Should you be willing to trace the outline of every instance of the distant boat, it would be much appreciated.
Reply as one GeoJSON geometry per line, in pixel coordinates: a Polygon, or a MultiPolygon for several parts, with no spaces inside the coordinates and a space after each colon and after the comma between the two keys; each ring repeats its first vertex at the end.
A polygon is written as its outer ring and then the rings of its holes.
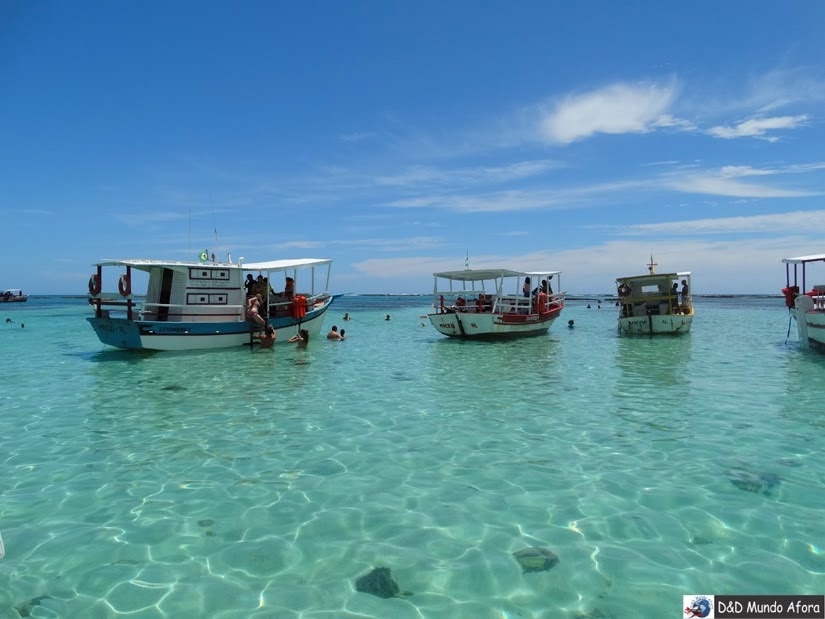
{"type": "Polygon", "coordinates": [[[560,287],[560,271],[518,271],[501,269],[471,269],[434,273],[433,313],[428,315],[432,325],[443,335],[456,338],[485,339],[531,336],[545,333],[560,314],[564,306],[565,293],[552,291],[553,286],[560,287]]]}
{"type": "Polygon", "coordinates": [[[616,282],[619,299],[620,311],[618,319],[619,332],[630,334],[644,334],[649,335],[686,333],[690,330],[695,311],[693,307],[690,293],[692,285],[690,272],[683,272],[656,274],[656,263],[652,259],[648,266],[648,274],[617,278],[616,282]],[[680,284],[687,286],[687,294],[683,295],[679,288],[680,284]]]}
{"type": "Polygon", "coordinates": [[[319,335],[325,313],[333,301],[328,289],[332,259],[281,260],[248,264],[216,261],[184,262],[134,259],[130,260],[106,260],[96,264],[97,270],[89,279],[89,303],[94,307],[95,315],[87,319],[102,343],[124,349],[179,350],[228,348],[252,343],[254,333],[262,329],[257,323],[247,319],[247,297],[244,276],[266,276],[267,282],[258,313],[267,326],[272,324],[281,342],[305,328],[311,335],[319,335]],[[118,280],[118,296],[102,294],[104,267],[125,267],[118,280]],[[134,300],[131,281],[134,269],[149,274],[145,297],[140,303],[134,300]],[[276,273],[292,280],[281,294],[272,291],[272,277],[276,273]]]}
{"type": "Polygon", "coordinates": [[[782,261],[786,266],[786,287],[782,289],[786,304],[797,325],[800,344],[806,348],[812,344],[820,348],[825,347],[825,284],[809,285],[809,273],[807,267],[812,263],[825,262],[825,254],[783,259],[782,261]]]}
{"type": "Polygon", "coordinates": [[[11,289],[0,290],[0,302],[26,302],[29,296],[24,294],[21,289],[15,289],[13,288],[11,289]]]}

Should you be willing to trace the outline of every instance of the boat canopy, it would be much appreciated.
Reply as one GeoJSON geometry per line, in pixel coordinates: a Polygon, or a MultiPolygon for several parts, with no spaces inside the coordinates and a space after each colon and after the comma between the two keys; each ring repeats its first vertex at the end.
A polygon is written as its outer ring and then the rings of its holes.
{"type": "Polygon", "coordinates": [[[434,278],[440,278],[459,281],[475,281],[490,280],[507,277],[538,276],[551,276],[558,275],[561,271],[517,271],[506,269],[466,269],[462,270],[434,273],[434,278]]]}
{"type": "Polygon", "coordinates": [[[246,263],[242,265],[243,270],[270,271],[283,271],[291,269],[300,268],[322,266],[331,264],[332,259],[296,259],[294,260],[282,260],[254,263],[246,263]]]}
{"type": "Polygon", "coordinates": [[[825,261],[825,254],[821,254],[817,255],[814,255],[783,259],[781,263],[790,264],[804,264],[810,262],[821,261],[825,261]]]}
{"type": "Polygon", "coordinates": [[[3,295],[8,293],[15,296],[22,296],[22,289],[16,288],[9,288],[11,289],[6,289],[0,290],[0,295],[3,295]]]}
{"type": "Polygon", "coordinates": [[[617,278],[616,282],[629,282],[633,281],[640,282],[649,281],[652,283],[661,280],[671,280],[686,277],[690,277],[691,272],[678,272],[674,273],[658,273],[651,275],[650,274],[631,276],[621,277],[617,278]]]}
{"type": "Polygon", "coordinates": [[[116,266],[127,266],[146,271],[153,267],[196,267],[217,266],[222,268],[246,271],[283,271],[296,268],[322,266],[331,264],[332,259],[303,259],[281,260],[253,263],[227,263],[207,261],[177,261],[163,260],[129,259],[118,260],[110,259],[105,259],[94,265],[103,267],[116,266]]]}

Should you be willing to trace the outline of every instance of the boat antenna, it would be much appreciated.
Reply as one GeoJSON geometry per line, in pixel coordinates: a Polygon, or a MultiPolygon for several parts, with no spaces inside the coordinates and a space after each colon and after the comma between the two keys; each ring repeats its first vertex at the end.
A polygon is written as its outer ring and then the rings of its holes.
{"type": "Polygon", "coordinates": [[[652,253],[651,252],[650,258],[650,262],[648,266],[650,275],[654,275],[655,273],[655,268],[658,264],[654,262],[652,253]]]}
{"type": "MultiPolygon", "coordinates": [[[[191,255],[191,230],[192,212],[191,207],[190,205],[189,212],[189,219],[188,242],[188,246],[187,255],[191,255]]],[[[190,196],[190,200],[191,202],[191,198],[190,196]]]]}
{"type": "Polygon", "coordinates": [[[465,270],[469,270],[469,254],[468,250],[466,250],[465,265],[465,270]]]}
{"type": "MultiPolygon", "coordinates": [[[[215,215],[214,204],[213,202],[212,206],[213,224],[213,225],[216,247],[219,251],[220,250],[220,246],[218,238],[218,234],[215,215]]],[[[214,263],[214,258],[213,261],[214,263]]]]}

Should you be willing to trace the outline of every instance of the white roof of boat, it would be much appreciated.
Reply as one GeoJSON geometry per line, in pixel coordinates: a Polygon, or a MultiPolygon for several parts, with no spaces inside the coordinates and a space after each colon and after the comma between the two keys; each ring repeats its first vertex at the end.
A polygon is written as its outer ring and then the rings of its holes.
{"type": "Polygon", "coordinates": [[[295,268],[327,265],[332,263],[332,259],[311,259],[306,259],[280,260],[255,263],[244,263],[243,268],[245,270],[276,271],[295,268]]]}
{"type": "Polygon", "coordinates": [[[474,281],[489,280],[506,277],[537,276],[552,276],[560,273],[560,271],[516,271],[508,269],[463,269],[465,270],[441,272],[434,273],[434,277],[460,281],[474,281]]]}
{"type": "Polygon", "coordinates": [[[642,280],[649,278],[654,279],[672,279],[691,276],[691,272],[678,272],[676,273],[664,273],[648,274],[632,276],[626,276],[617,278],[617,281],[642,280]]]}
{"type": "Polygon", "coordinates": [[[253,263],[226,263],[206,261],[185,261],[138,259],[105,259],[94,266],[128,266],[145,269],[156,266],[179,267],[217,267],[227,269],[237,269],[247,271],[274,271],[331,264],[332,259],[302,259],[282,260],[253,263]]]}
{"type": "Polygon", "coordinates": [[[803,263],[817,261],[825,261],[825,254],[820,254],[818,255],[814,255],[783,259],[782,263],[798,264],[803,263]]]}

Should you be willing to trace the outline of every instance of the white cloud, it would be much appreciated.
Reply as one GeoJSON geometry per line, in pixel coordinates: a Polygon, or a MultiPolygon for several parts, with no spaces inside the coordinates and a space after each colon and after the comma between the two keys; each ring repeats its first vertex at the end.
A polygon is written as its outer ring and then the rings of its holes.
{"type": "MultiPolygon", "coordinates": [[[[571,293],[612,294],[615,289],[615,277],[645,273],[648,258],[652,252],[661,272],[687,270],[693,273],[694,292],[698,294],[719,294],[778,293],[784,283],[784,271],[781,258],[822,252],[817,239],[793,235],[779,238],[739,239],[735,240],[669,239],[659,244],[626,240],[614,241],[568,250],[552,250],[512,256],[490,255],[474,256],[470,247],[470,263],[473,268],[496,267],[527,269],[547,267],[561,270],[561,289],[571,293]]],[[[462,268],[464,257],[421,256],[413,258],[372,259],[352,264],[355,270],[379,282],[402,279],[415,282],[423,293],[431,283],[432,272],[462,268]]],[[[783,307],[778,299],[778,311],[783,307]]]]}
{"type": "Polygon", "coordinates": [[[540,129],[545,141],[566,144],[600,133],[617,134],[650,132],[655,126],[676,126],[679,122],[666,112],[675,99],[676,87],[651,84],[640,84],[636,85],[620,83],[579,95],[571,95],[556,105],[555,109],[541,120],[540,129]]]}
{"type": "Polygon", "coordinates": [[[779,137],[766,135],[768,131],[779,129],[793,129],[805,124],[809,117],[804,115],[754,118],[739,123],[733,127],[723,126],[714,126],[706,132],[713,136],[725,139],[733,139],[743,137],[754,137],[770,141],[777,141],[779,137]]]}
{"type": "Polygon", "coordinates": [[[687,235],[710,234],[751,233],[794,233],[799,231],[819,229],[825,219],[825,210],[814,210],[760,215],[698,219],[622,226],[619,230],[622,234],[633,235],[687,235]]]}
{"type": "Polygon", "coordinates": [[[781,198],[805,197],[821,195],[817,192],[787,189],[741,182],[732,178],[713,173],[666,177],[663,181],[663,186],[680,192],[744,198],[781,198]]]}
{"type": "Polygon", "coordinates": [[[755,176],[772,175],[777,173],[777,170],[767,169],[757,169],[750,166],[723,166],[720,171],[720,175],[725,178],[739,177],[744,176],[755,176]]]}

